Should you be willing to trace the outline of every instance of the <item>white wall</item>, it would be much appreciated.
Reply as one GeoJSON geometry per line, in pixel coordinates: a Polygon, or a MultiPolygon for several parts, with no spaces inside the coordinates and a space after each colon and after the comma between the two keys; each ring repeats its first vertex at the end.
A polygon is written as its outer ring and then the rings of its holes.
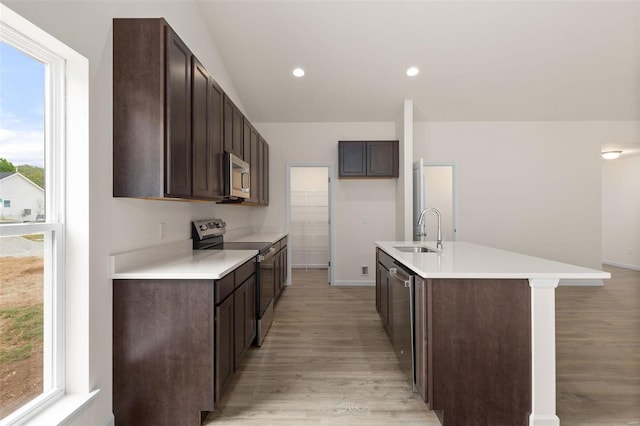
{"type": "Polygon", "coordinates": [[[395,240],[395,209],[396,179],[337,179],[338,161],[338,140],[375,139],[395,139],[395,123],[256,123],[255,126],[270,144],[270,206],[263,212],[257,212],[264,226],[277,227],[285,225],[285,177],[287,163],[328,163],[334,165],[333,169],[336,176],[333,176],[335,232],[334,251],[334,284],[344,284],[373,283],[375,279],[375,251],[373,240],[395,240]],[[360,275],[361,265],[369,265],[369,276],[360,275]],[[367,223],[362,223],[362,217],[366,217],[367,223]]]}
{"type": "Polygon", "coordinates": [[[634,268],[640,270],[640,156],[634,156],[610,161],[602,160],[602,225],[603,259],[605,263],[634,268]]]}
{"type": "Polygon", "coordinates": [[[109,268],[109,257],[111,253],[163,243],[160,239],[160,223],[166,223],[166,241],[190,238],[190,221],[197,218],[220,217],[225,218],[231,230],[251,225],[252,212],[262,209],[238,206],[218,206],[212,203],[168,202],[112,198],[112,17],[164,17],[239,107],[243,108],[197,6],[193,2],[103,1],[2,1],[13,10],[89,59],[90,85],[89,123],[90,127],[89,151],[90,187],[90,227],[89,256],[90,260],[89,303],[89,332],[90,346],[89,363],[91,387],[103,390],[88,409],[72,421],[71,425],[104,425],[112,416],[112,285],[109,268]]]}
{"type": "Polygon", "coordinates": [[[612,138],[632,139],[638,126],[634,122],[440,122],[436,123],[416,123],[414,129],[414,156],[429,162],[453,163],[458,166],[459,213],[458,239],[593,268],[601,268],[601,183],[600,146],[612,138]]]}

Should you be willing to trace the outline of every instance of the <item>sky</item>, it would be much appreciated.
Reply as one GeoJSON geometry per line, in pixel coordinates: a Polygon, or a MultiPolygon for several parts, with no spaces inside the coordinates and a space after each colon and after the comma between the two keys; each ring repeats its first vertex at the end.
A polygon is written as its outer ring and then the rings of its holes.
{"type": "Polygon", "coordinates": [[[0,157],[5,158],[15,165],[21,165],[26,164],[35,166],[44,167],[44,121],[45,65],[41,62],[0,41],[0,157]]]}

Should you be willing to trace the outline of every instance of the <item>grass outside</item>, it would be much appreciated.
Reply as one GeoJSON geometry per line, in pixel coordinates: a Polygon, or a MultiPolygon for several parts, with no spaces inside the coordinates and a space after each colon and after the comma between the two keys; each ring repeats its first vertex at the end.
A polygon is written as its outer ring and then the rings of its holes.
{"type": "Polygon", "coordinates": [[[42,348],[43,334],[43,308],[42,304],[12,308],[0,309],[0,328],[2,331],[0,338],[0,364],[15,362],[29,358],[33,355],[33,351],[42,348]]]}
{"type": "MultiPolygon", "coordinates": [[[[44,271],[43,256],[29,256],[27,257],[0,257],[0,419],[5,417],[41,393],[43,389],[43,294],[44,271]]],[[[37,241],[42,239],[42,235],[29,235],[29,239],[37,241]]]]}

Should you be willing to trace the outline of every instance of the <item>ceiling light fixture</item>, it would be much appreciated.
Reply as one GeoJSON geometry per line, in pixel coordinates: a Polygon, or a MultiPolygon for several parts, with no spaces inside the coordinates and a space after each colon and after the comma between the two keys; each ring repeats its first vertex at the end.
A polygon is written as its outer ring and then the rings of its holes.
{"type": "Polygon", "coordinates": [[[409,68],[408,68],[406,72],[407,76],[413,77],[419,74],[419,70],[417,67],[413,66],[409,68]]]}
{"type": "Polygon", "coordinates": [[[299,68],[295,68],[292,72],[294,76],[300,78],[298,77],[302,77],[305,75],[305,71],[301,68],[297,67],[299,68]]]}
{"type": "Polygon", "coordinates": [[[611,160],[619,158],[620,154],[621,156],[622,151],[618,150],[614,151],[606,151],[601,153],[601,154],[604,159],[611,160]]]}

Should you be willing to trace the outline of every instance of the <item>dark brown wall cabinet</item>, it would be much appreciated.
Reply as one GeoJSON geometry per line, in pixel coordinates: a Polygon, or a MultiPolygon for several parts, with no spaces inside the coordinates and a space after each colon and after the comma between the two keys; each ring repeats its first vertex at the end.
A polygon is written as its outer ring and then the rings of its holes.
{"type": "Polygon", "coordinates": [[[268,205],[268,145],[164,19],[113,19],[113,196],[120,197],[170,199],[221,200],[223,196],[223,152],[228,151],[250,163],[252,172],[252,194],[248,204],[268,205]]]}
{"type": "Polygon", "coordinates": [[[396,140],[388,141],[339,141],[339,178],[390,178],[399,176],[399,142],[396,140]]]}
{"type": "Polygon", "coordinates": [[[222,91],[177,35],[163,19],[113,19],[113,172],[114,180],[113,195],[117,197],[219,199],[221,195],[222,109],[222,91]]]}
{"type": "Polygon", "coordinates": [[[231,380],[239,364],[256,337],[256,293],[255,262],[251,260],[219,280],[113,280],[113,407],[116,424],[120,426],[177,425],[197,426],[201,424],[201,412],[213,411],[231,380]]]}
{"type": "Polygon", "coordinates": [[[217,84],[202,65],[193,56],[192,101],[192,109],[192,194],[193,198],[218,199],[222,197],[223,178],[222,174],[223,148],[223,91],[217,84]]]}
{"type": "Polygon", "coordinates": [[[238,107],[233,103],[229,97],[225,94],[224,101],[224,150],[232,153],[238,157],[247,161],[249,160],[244,155],[244,117],[238,107]]]}

